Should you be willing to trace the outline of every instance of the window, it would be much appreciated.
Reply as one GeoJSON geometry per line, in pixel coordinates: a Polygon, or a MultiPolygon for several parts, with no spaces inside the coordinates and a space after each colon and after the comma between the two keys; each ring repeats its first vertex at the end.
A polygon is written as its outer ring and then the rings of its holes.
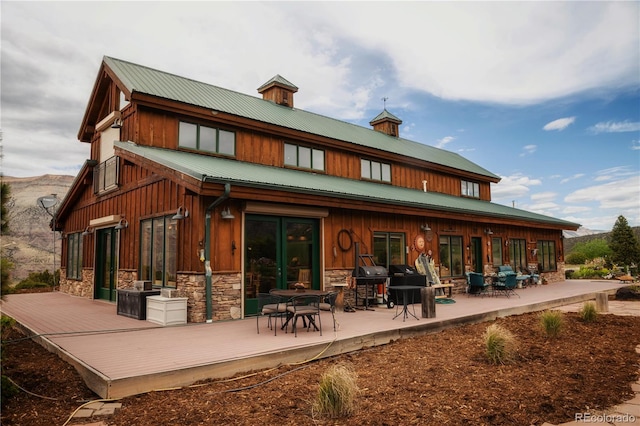
{"type": "Polygon", "coordinates": [[[440,236],[440,277],[447,277],[462,276],[463,273],[462,238],[461,236],[440,236]]]}
{"type": "Polygon", "coordinates": [[[370,160],[365,159],[361,159],[361,177],[365,179],[377,180],[380,181],[391,182],[391,166],[388,164],[370,160]]]}
{"type": "Polygon", "coordinates": [[[493,266],[495,267],[503,265],[502,246],[502,239],[498,237],[493,237],[491,241],[492,247],[492,254],[493,266]]]}
{"type": "Polygon", "coordinates": [[[374,232],[374,239],[373,252],[376,265],[384,266],[388,269],[390,265],[405,264],[406,261],[405,256],[405,235],[401,233],[374,232]]]}
{"type": "Polygon", "coordinates": [[[323,171],[325,170],[324,159],[324,151],[317,149],[286,143],[284,145],[284,164],[290,166],[323,171]]]}
{"type": "Polygon", "coordinates": [[[82,280],[82,266],[83,260],[82,256],[83,248],[83,242],[82,233],[74,233],[67,236],[67,270],[66,274],[68,279],[82,280]]]}
{"type": "Polygon", "coordinates": [[[93,172],[94,176],[93,175],[94,193],[96,194],[117,188],[119,180],[119,157],[113,156],[95,167],[93,172]]]}
{"type": "Polygon", "coordinates": [[[554,271],[557,269],[556,261],[555,248],[555,241],[546,241],[542,240],[537,243],[538,250],[537,254],[538,256],[539,272],[543,272],[554,271]]]}
{"type": "Polygon", "coordinates": [[[176,220],[172,219],[172,216],[165,216],[146,220],[141,222],[141,261],[139,275],[141,280],[152,281],[154,286],[167,287],[176,287],[176,279],[177,227],[176,220]]]}
{"type": "Polygon", "coordinates": [[[527,254],[526,240],[522,239],[513,239],[509,241],[509,248],[511,264],[513,271],[522,271],[528,269],[527,254]]]}
{"type": "Polygon", "coordinates": [[[235,155],[235,133],[233,132],[186,122],[179,122],[179,132],[178,143],[180,147],[209,152],[233,156],[235,155]]]}
{"type": "Polygon", "coordinates": [[[479,184],[474,182],[471,182],[462,180],[461,183],[461,195],[463,196],[476,198],[480,198],[479,188],[479,184]]]}

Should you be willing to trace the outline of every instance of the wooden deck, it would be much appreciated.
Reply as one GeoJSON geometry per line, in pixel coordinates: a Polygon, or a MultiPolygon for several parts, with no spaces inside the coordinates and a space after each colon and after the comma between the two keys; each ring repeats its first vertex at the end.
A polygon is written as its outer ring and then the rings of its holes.
{"type": "MultiPolygon", "coordinates": [[[[455,296],[456,304],[436,304],[436,318],[410,318],[403,322],[401,316],[395,319],[396,309],[379,308],[369,311],[359,310],[353,313],[337,312],[338,330],[333,332],[331,313],[322,312],[322,336],[317,332],[299,331],[297,339],[292,333],[278,332],[277,336],[266,327],[266,318],[260,318],[261,332],[257,334],[255,317],[232,321],[166,327],[117,315],[116,304],[71,296],[57,292],[51,293],[8,295],[0,306],[3,314],[11,316],[41,344],[70,363],[78,370],[88,386],[102,398],[117,398],[166,388],[184,386],[203,379],[229,377],[237,373],[329,356],[387,343],[396,339],[437,331],[462,324],[479,322],[510,315],[542,310],[595,299],[597,292],[613,293],[622,285],[616,281],[571,281],[516,290],[521,297],[482,297],[459,295],[455,296]]],[[[414,308],[418,317],[421,311],[418,303],[414,308]]]]}

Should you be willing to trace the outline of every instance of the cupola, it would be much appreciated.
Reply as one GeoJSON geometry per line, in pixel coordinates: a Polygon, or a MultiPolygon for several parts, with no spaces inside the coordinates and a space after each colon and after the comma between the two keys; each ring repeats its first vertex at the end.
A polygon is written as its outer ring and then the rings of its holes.
{"type": "Polygon", "coordinates": [[[369,124],[372,125],[374,130],[381,132],[394,137],[399,137],[399,125],[402,124],[402,120],[390,113],[385,108],[382,113],[375,117],[369,124]]]}
{"type": "Polygon", "coordinates": [[[293,108],[294,104],[293,99],[293,94],[297,92],[298,88],[280,75],[276,75],[267,82],[258,88],[258,92],[262,94],[264,100],[272,101],[277,104],[286,106],[293,108]]]}

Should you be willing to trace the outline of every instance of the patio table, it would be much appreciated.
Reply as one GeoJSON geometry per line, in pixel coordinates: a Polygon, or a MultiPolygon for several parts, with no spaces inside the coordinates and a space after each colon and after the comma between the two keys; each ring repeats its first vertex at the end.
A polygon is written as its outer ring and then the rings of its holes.
{"type": "MultiPolygon", "coordinates": [[[[393,317],[393,319],[397,318],[398,316],[403,315],[403,323],[409,315],[413,316],[416,320],[420,320],[415,314],[408,311],[408,299],[409,291],[414,290],[419,290],[426,287],[421,286],[409,285],[401,285],[397,286],[392,287],[394,291],[402,291],[403,306],[402,310],[393,317]]],[[[412,302],[413,305],[413,299],[412,302]]]]}
{"type": "MultiPolygon", "coordinates": [[[[287,298],[287,301],[294,297],[301,296],[309,295],[316,296],[327,296],[330,292],[325,290],[307,289],[275,289],[270,292],[271,294],[285,298],[287,298]]],[[[287,313],[287,318],[285,322],[280,329],[284,330],[287,327],[289,322],[293,316],[289,313],[287,313]]],[[[309,325],[313,325],[316,330],[318,329],[313,318],[309,315],[309,325]]],[[[305,323],[303,317],[303,326],[307,327],[305,323]]]]}

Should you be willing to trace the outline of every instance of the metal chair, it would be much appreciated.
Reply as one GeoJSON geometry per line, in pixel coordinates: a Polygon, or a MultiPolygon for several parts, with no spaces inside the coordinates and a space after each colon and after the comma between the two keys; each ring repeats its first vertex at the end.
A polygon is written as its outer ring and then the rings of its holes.
{"type": "Polygon", "coordinates": [[[286,303],[282,302],[278,296],[267,293],[258,293],[258,312],[256,318],[258,335],[259,333],[259,320],[261,316],[268,316],[268,326],[270,329],[274,329],[274,335],[277,335],[277,330],[276,321],[279,316],[282,324],[282,317],[286,315],[286,303]],[[272,323],[272,318],[274,322],[272,323]]]}
{"type": "Polygon", "coordinates": [[[309,320],[307,331],[313,326],[315,328],[320,331],[320,335],[322,336],[322,332],[320,310],[321,297],[318,295],[299,295],[291,298],[287,303],[287,314],[291,317],[292,327],[295,337],[297,337],[297,321],[299,317],[309,320]]]}
{"type": "Polygon", "coordinates": [[[479,273],[473,272],[468,272],[467,275],[468,290],[467,295],[479,295],[483,296],[488,293],[489,284],[485,283],[483,275],[479,273]]]}
{"type": "Polygon", "coordinates": [[[339,292],[329,292],[322,300],[319,305],[319,309],[322,311],[329,311],[332,315],[334,331],[336,330],[335,308],[336,299],[339,292]]]}

